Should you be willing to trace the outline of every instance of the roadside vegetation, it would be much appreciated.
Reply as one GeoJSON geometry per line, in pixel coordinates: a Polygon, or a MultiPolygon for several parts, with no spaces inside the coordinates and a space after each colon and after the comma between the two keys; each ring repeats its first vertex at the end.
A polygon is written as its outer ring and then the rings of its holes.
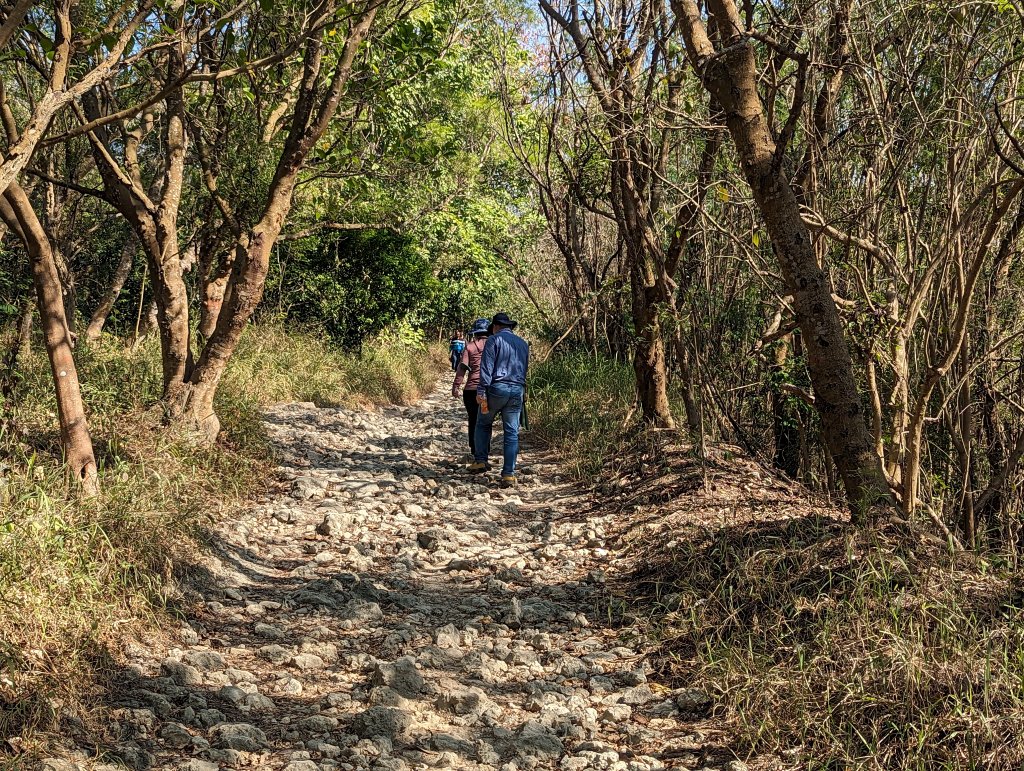
{"type": "Polygon", "coordinates": [[[263,403],[290,399],[332,404],[406,403],[442,370],[444,340],[479,316],[508,311],[538,352],[528,396],[534,434],[559,452],[573,475],[621,511],[637,569],[618,589],[647,624],[666,672],[713,692],[699,718],[727,726],[734,751],[824,767],[1019,767],[1024,653],[1017,630],[1024,520],[1024,8],[1020,0],[771,2],[748,0],[345,1],[11,0],[0,7],[0,739],[17,742],[53,719],[56,695],[93,681],[92,669],[137,625],[173,610],[173,578],[205,523],[227,514],[265,484],[270,459],[257,416],[263,403]]]}
{"type": "Polygon", "coordinates": [[[537,439],[564,457],[576,476],[599,494],[604,512],[621,515],[620,547],[629,567],[610,580],[610,588],[630,622],[637,622],[658,670],[670,684],[694,689],[689,715],[696,728],[725,733],[724,749],[746,760],[780,758],[804,768],[1017,769],[1024,760],[1024,633],[1024,574],[1012,554],[950,552],[948,541],[920,526],[896,522],[866,531],[853,525],[839,503],[800,487],[732,443],[711,441],[702,459],[694,436],[678,431],[652,433],[641,430],[633,410],[630,368],[589,355],[569,354],[537,366],[531,382],[530,401],[537,439]]]}

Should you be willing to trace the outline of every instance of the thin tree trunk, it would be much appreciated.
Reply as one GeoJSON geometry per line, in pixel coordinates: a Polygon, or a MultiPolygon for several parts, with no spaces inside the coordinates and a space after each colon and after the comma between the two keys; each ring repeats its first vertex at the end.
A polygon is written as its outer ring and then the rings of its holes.
{"type": "Polygon", "coordinates": [[[34,309],[32,298],[27,298],[24,304],[19,323],[19,331],[18,335],[17,346],[14,350],[18,361],[25,360],[31,353],[31,345],[34,309]]]}
{"type": "Polygon", "coordinates": [[[17,182],[12,182],[0,200],[0,216],[11,229],[19,234],[30,257],[38,307],[54,384],[65,461],[70,472],[81,484],[87,495],[98,491],[97,468],[91,439],[85,414],[64,306],[60,282],[52,248],[43,228],[27,196],[17,182]]]}
{"type": "Polygon", "coordinates": [[[677,329],[676,336],[676,351],[679,364],[682,383],[680,391],[682,398],[686,415],[687,427],[690,431],[695,433],[699,431],[702,425],[702,416],[695,395],[696,390],[690,351],[682,335],[681,329],[677,329]]]}
{"type": "Polygon", "coordinates": [[[225,298],[225,294],[235,258],[235,250],[231,249],[221,260],[213,274],[209,275],[204,270],[203,277],[202,292],[198,333],[203,340],[208,340],[215,330],[225,298]]]}
{"type": "Polygon", "coordinates": [[[32,297],[28,295],[23,302],[18,325],[18,333],[9,350],[0,386],[0,392],[5,398],[9,398],[14,392],[17,382],[17,371],[21,362],[30,355],[34,301],[32,297]]]}
{"type": "Polygon", "coordinates": [[[149,335],[158,328],[159,320],[159,311],[157,302],[151,299],[146,307],[145,315],[141,317],[141,322],[137,336],[140,339],[149,335]]]}
{"type": "Polygon", "coordinates": [[[100,337],[107,319],[133,267],[136,245],[134,238],[129,235],[122,249],[121,255],[112,280],[94,312],[85,333],[86,339],[91,342],[97,341],[100,337]]]}
{"type": "Polygon", "coordinates": [[[797,479],[800,473],[801,457],[800,418],[790,403],[790,395],[781,387],[790,345],[785,337],[776,344],[772,368],[772,381],[770,397],[773,431],[775,443],[773,459],[774,465],[792,479],[797,479]]]}
{"type": "Polygon", "coordinates": [[[73,345],[77,342],[77,283],[70,265],[57,241],[57,245],[51,243],[54,259],[61,285],[65,314],[73,345]]]}

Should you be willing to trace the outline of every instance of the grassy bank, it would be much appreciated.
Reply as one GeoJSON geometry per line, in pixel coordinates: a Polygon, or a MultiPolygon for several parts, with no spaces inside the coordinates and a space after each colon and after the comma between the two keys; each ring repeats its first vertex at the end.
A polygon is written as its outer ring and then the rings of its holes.
{"type": "Polygon", "coordinates": [[[845,513],[739,454],[735,447],[711,447],[708,459],[698,462],[685,436],[620,431],[633,397],[627,370],[577,356],[551,361],[536,370],[531,397],[535,433],[562,449],[575,470],[604,484],[604,505],[622,512],[621,546],[633,567],[613,584],[647,636],[662,674],[675,685],[700,688],[710,698],[690,715],[697,729],[726,737],[724,753],[809,769],[1019,769],[1024,761],[1024,578],[1016,557],[951,554],[924,526],[852,528],[845,513]]]}
{"type": "Polygon", "coordinates": [[[941,541],[888,526],[856,531],[843,521],[810,513],[802,517],[727,526],[716,530],[685,526],[649,530],[633,540],[641,590],[652,637],[659,642],[663,666],[685,683],[699,685],[711,695],[712,717],[727,723],[735,736],[734,750],[742,755],[778,754],[815,769],[1019,769],[1024,758],[1024,606],[1018,572],[1000,569],[973,555],[950,556],[941,541]],[[672,548],[650,546],[660,532],[672,548]]]}
{"type": "Polygon", "coordinates": [[[102,677],[106,652],[144,628],[150,630],[167,616],[176,567],[191,560],[205,526],[239,507],[268,480],[271,459],[259,422],[259,409],[267,403],[290,400],[335,404],[407,402],[432,385],[444,364],[443,353],[379,342],[367,345],[363,356],[343,354],[312,335],[288,333],[277,327],[250,328],[224,379],[217,406],[225,430],[221,443],[205,448],[160,426],[158,413],[148,408],[159,395],[158,342],[150,339],[133,351],[114,339],[78,351],[77,356],[99,464],[102,493],[84,501],[62,473],[48,367],[39,345],[26,365],[16,401],[3,405],[0,440],[0,737],[15,737],[12,747],[31,749],[35,730],[51,728],[64,711],[74,711],[82,698],[102,677]]]}
{"type": "Polygon", "coordinates": [[[528,407],[530,412],[532,434],[548,445],[558,448],[568,470],[582,480],[592,478],[599,473],[603,462],[618,442],[623,422],[634,399],[634,382],[632,370],[628,366],[584,353],[574,353],[555,357],[531,368],[528,407]]]}

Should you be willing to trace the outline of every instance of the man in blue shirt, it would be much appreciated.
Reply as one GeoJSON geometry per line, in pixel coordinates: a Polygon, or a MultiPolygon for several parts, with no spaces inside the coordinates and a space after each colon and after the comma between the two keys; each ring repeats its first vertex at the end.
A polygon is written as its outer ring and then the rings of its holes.
{"type": "Polygon", "coordinates": [[[529,345],[512,331],[518,325],[504,313],[497,313],[491,321],[491,334],[482,351],[477,397],[480,407],[475,436],[475,462],[468,468],[473,473],[483,473],[489,469],[488,461],[494,419],[501,412],[504,436],[503,447],[504,460],[501,476],[502,487],[510,487],[516,483],[515,470],[519,442],[518,437],[529,358],[529,345]]]}

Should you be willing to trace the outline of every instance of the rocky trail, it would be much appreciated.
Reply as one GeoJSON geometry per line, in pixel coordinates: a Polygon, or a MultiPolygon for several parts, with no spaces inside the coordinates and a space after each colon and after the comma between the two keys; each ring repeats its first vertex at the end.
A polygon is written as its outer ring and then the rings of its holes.
{"type": "MultiPolygon", "coordinates": [[[[221,522],[212,556],[175,642],[129,646],[130,664],[112,698],[116,706],[106,757],[81,750],[70,758],[43,761],[45,769],[151,768],[211,771],[227,767],[311,771],[335,769],[533,769],[641,771],[702,766],[700,743],[686,719],[687,707],[705,697],[698,691],[670,691],[654,682],[628,631],[611,624],[603,574],[614,557],[605,539],[613,523],[594,514],[549,458],[538,457],[526,442],[519,488],[499,490],[496,473],[472,478],[464,469],[463,409],[444,384],[416,405],[373,412],[290,404],[269,409],[265,420],[280,457],[280,487],[237,520],[221,522]]],[[[712,766],[742,768],[736,761],[712,766]]]]}

